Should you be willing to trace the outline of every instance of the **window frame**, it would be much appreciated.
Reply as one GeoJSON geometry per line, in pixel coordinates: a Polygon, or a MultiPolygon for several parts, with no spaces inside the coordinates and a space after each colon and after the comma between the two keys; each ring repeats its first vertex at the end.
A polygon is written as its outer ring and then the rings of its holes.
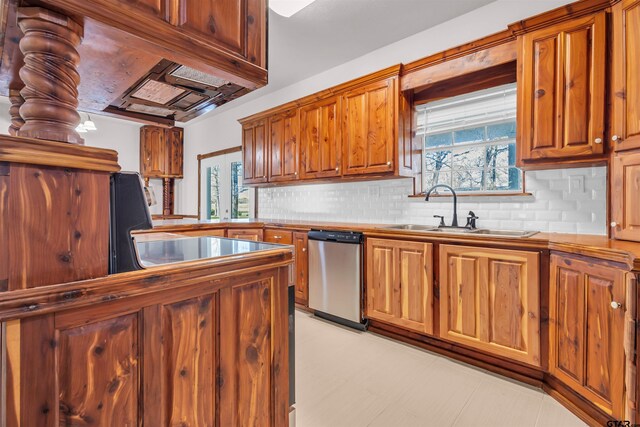
{"type": "MultiPolygon", "coordinates": [[[[517,158],[518,142],[517,134],[512,138],[487,141],[470,142],[457,144],[453,140],[451,145],[427,148],[426,143],[427,134],[426,130],[427,124],[425,121],[425,131],[421,134],[413,134],[419,139],[421,146],[421,181],[420,186],[422,190],[416,197],[423,196],[427,190],[426,183],[427,176],[426,163],[426,152],[450,151],[452,157],[456,151],[471,147],[475,148],[501,145],[514,144],[517,158]]],[[[420,107],[432,102],[464,95],[505,85],[517,83],[514,79],[505,79],[486,85],[482,84],[472,90],[462,92],[452,88],[451,92],[438,90],[434,91],[433,87],[421,94],[416,94],[412,106],[414,113],[414,123],[417,129],[418,116],[425,113],[420,111],[420,107]],[[429,92],[436,92],[438,96],[428,96],[429,92]]],[[[473,197],[478,196],[526,196],[532,194],[526,192],[526,171],[518,167],[517,162],[513,166],[509,166],[505,169],[513,167],[520,170],[520,189],[484,190],[456,190],[456,195],[473,197]]],[[[486,138],[487,126],[496,124],[512,122],[510,120],[501,120],[469,125],[469,129],[484,127],[486,138]]],[[[434,192],[433,196],[452,196],[448,191],[440,194],[434,192]]],[[[482,168],[473,170],[481,170],[485,173],[488,171],[486,161],[482,168]]],[[[461,127],[450,131],[453,135],[457,131],[468,129],[461,127]]],[[[453,166],[447,171],[451,173],[451,180],[455,170],[453,166]]],[[[516,124],[517,133],[517,104],[516,106],[516,114],[513,120],[516,124]]]]}

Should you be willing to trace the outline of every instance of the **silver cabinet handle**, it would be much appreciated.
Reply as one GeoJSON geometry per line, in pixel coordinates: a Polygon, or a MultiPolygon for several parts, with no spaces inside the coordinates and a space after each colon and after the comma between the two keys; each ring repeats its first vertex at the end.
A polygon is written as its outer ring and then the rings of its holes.
{"type": "Polygon", "coordinates": [[[602,142],[602,138],[595,138],[594,142],[597,144],[601,144],[602,142]]]}
{"type": "Polygon", "coordinates": [[[610,305],[611,305],[612,309],[618,309],[622,307],[622,304],[619,303],[615,301],[612,301],[610,305]]]}
{"type": "Polygon", "coordinates": [[[294,176],[297,176],[298,174],[297,170],[295,173],[294,171],[294,176]]]}
{"type": "Polygon", "coordinates": [[[306,252],[307,249],[306,248],[302,248],[302,252],[306,252]]]}
{"type": "Polygon", "coordinates": [[[613,221],[610,224],[611,227],[614,228],[618,226],[617,222],[613,221]]]}
{"type": "Polygon", "coordinates": [[[387,164],[387,166],[391,166],[392,162],[390,161],[388,161],[387,164]]]}
{"type": "Polygon", "coordinates": [[[337,173],[339,171],[339,167],[336,167],[335,170],[337,173]]]}
{"type": "Polygon", "coordinates": [[[622,138],[621,137],[617,135],[613,135],[611,138],[612,141],[614,142],[618,142],[618,143],[622,142],[622,138]]]}

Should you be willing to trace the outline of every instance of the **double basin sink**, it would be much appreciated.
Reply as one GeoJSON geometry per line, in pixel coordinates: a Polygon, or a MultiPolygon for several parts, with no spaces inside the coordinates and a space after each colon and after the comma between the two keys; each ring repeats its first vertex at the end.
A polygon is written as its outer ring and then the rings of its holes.
{"type": "Polygon", "coordinates": [[[536,231],[502,230],[480,229],[473,229],[462,227],[447,227],[449,226],[439,227],[422,225],[404,224],[399,225],[387,226],[381,228],[393,230],[400,230],[420,232],[430,233],[434,232],[439,233],[448,233],[463,234],[482,235],[492,237],[527,238],[537,233],[536,231]]]}

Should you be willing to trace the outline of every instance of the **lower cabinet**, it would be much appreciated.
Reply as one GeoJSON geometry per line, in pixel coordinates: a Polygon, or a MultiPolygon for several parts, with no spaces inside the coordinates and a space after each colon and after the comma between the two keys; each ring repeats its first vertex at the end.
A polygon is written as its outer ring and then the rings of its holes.
{"type": "Polygon", "coordinates": [[[439,291],[440,311],[440,338],[481,350],[499,356],[540,367],[540,308],[539,253],[535,252],[447,245],[440,245],[439,291]]]}
{"type": "Polygon", "coordinates": [[[295,247],[295,276],[294,280],[295,292],[295,299],[297,303],[308,307],[308,288],[309,284],[308,271],[308,240],[306,232],[294,232],[293,237],[293,243],[295,247]]]}
{"type": "Polygon", "coordinates": [[[406,241],[368,238],[366,245],[366,317],[399,326],[406,329],[428,334],[433,334],[433,277],[432,244],[406,241]]]}
{"type": "Polygon", "coordinates": [[[206,293],[209,282],[146,299],[101,304],[22,320],[20,327],[20,363],[8,363],[9,369],[19,370],[11,378],[20,378],[20,370],[38,370],[38,381],[31,383],[8,383],[8,390],[22,389],[17,415],[10,407],[8,417],[10,425],[39,426],[76,426],[85,425],[108,426],[262,426],[277,427],[288,425],[288,329],[286,288],[278,284],[283,275],[276,270],[271,273],[234,278],[233,283],[212,293],[206,293]]]}
{"type": "Polygon", "coordinates": [[[232,239],[236,239],[258,241],[263,241],[263,229],[235,229],[231,228],[227,230],[227,237],[232,239]]]}
{"type": "Polygon", "coordinates": [[[607,413],[619,419],[624,419],[625,372],[624,335],[625,300],[625,270],[603,264],[595,260],[573,258],[563,254],[551,254],[550,306],[550,373],[607,413]]]}

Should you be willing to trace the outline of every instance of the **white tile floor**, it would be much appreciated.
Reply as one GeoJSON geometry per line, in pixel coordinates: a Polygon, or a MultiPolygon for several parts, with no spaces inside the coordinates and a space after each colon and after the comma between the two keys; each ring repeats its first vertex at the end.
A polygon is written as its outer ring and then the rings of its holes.
{"type": "Polygon", "coordinates": [[[542,391],[445,358],[441,356],[370,333],[363,333],[338,326],[297,310],[296,315],[296,427],[391,427],[468,426],[488,427],[507,426],[569,427],[586,425],[542,391]]]}

